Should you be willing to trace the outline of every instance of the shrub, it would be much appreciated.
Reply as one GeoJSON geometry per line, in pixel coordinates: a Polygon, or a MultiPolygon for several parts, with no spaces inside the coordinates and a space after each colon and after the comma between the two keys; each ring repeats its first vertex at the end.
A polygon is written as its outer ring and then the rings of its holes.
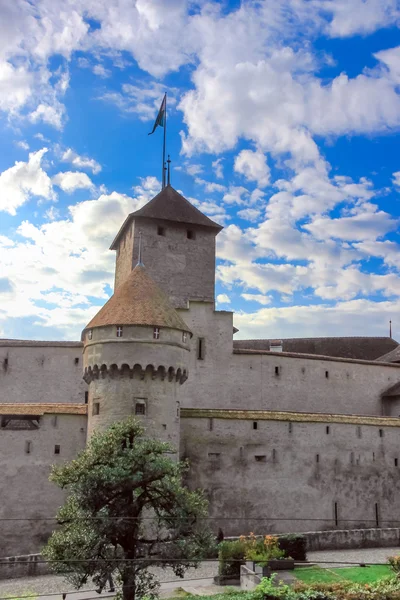
{"type": "Polygon", "coordinates": [[[243,541],[245,549],[245,560],[253,561],[265,566],[269,560],[284,558],[285,552],[279,548],[277,536],[267,535],[262,538],[258,538],[251,532],[248,538],[243,536],[239,539],[243,541]]]}
{"type": "Polygon", "coordinates": [[[219,551],[218,555],[219,561],[219,575],[222,576],[234,578],[240,578],[240,568],[241,564],[244,564],[245,545],[241,539],[233,541],[224,541],[219,544],[219,551]]]}
{"type": "Polygon", "coordinates": [[[396,555],[398,556],[393,556],[388,558],[388,561],[393,571],[398,575],[400,574],[400,555],[396,555]]]}
{"type": "Polygon", "coordinates": [[[285,556],[290,557],[297,561],[306,561],[307,558],[306,553],[307,540],[304,535],[294,534],[280,535],[278,539],[279,548],[285,552],[285,556]]]}

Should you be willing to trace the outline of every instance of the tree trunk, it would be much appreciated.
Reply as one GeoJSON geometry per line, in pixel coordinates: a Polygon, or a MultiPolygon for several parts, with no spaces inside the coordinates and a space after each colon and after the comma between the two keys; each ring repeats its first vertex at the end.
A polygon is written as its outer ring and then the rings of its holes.
{"type": "Polygon", "coordinates": [[[135,600],[136,594],[135,575],[131,573],[123,576],[122,590],[123,600],[135,600]]]}

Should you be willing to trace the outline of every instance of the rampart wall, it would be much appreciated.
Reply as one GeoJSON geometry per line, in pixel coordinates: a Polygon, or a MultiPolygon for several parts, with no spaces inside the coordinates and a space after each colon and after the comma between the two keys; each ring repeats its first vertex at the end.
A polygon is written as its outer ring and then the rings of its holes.
{"type": "Polygon", "coordinates": [[[346,424],[344,416],[314,415],[302,415],[300,420],[296,420],[296,414],[283,415],[261,414],[230,411],[230,418],[224,418],[215,411],[182,410],[181,421],[181,455],[190,460],[189,486],[205,489],[209,499],[213,526],[222,528],[225,535],[238,535],[251,532],[280,532],[382,527],[392,527],[400,511],[400,454],[399,447],[400,419],[375,418],[351,417],[346,424]]]}

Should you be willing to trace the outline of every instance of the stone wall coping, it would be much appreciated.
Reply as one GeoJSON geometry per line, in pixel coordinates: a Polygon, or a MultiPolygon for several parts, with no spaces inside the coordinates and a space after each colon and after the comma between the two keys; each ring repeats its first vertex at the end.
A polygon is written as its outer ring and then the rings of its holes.
{"type": "Polygon", "coordinates": [[[70,403],[66,404],[54,403],[0,403],[0,415],[44,415],[45,413],[54,414],[70,414],[87,415],[87,405],[85,404],[70,403]]]}
{"type": "Polygon", "coordinates": [[[345,363],[371,365],[379,367],[385,366],[395,368],[400,368],[400,363],[382,362],[358,359],[354,359],[341,357],[336,357],[312,354],[308,354],[288,352],[276,352],[264,350],[251,349],[237,348],[233,348],[233,354],[244,355],[270,355],[276,357],[285,357],[299,359],[299,358],[322,361],[339,362],[345,363]]]}
{"type": "Polygon", "coordinates": [[[274,421],[338,423],[364,425],[396,427],[400,427],[400,418],[395,417],[350,415],[323,413],[309,413],[278,411],[250,410],[213,409],[181,408],[180,414],[181,418],[209,418],[239,420],[269,420],[274,421]]]}
{"type": "Polygon", "coordinates": [[[0,339],[0,347],[5,347],[9,346],[14,347],[70,347],[81,348],[83,347],[83,343],[79,341],[54,341],[30,340],[8,339],[0,339]]]}

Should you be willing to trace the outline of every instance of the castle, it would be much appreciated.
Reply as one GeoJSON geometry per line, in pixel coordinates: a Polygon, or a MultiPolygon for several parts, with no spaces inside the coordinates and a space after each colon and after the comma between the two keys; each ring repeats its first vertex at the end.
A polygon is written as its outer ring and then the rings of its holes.
{"type": "Polygon", "coordinates": [[[115,292],[84,330],[81,342],[55,342],[0,340],[0,447],[1,475],[0,498],[0,552],[2,556],[38,552],[54,526],[54,516],[63,499],[63,492],[47,481],[51,464],[72,459],[94,431],[134,413],[143,422],[149,434],[171,443],[177,457],[190,459],[187,486],[204,488],[209,499],[213,528],[221,527],[225,534],[397,526],[400,514],[400,346],[391,338],[332,338],[234,341],[233,313],[214,310],[215,240],[221,229],[168,184],[151,202],[127,217],[111,246],[116,252],[115,292]]]}

